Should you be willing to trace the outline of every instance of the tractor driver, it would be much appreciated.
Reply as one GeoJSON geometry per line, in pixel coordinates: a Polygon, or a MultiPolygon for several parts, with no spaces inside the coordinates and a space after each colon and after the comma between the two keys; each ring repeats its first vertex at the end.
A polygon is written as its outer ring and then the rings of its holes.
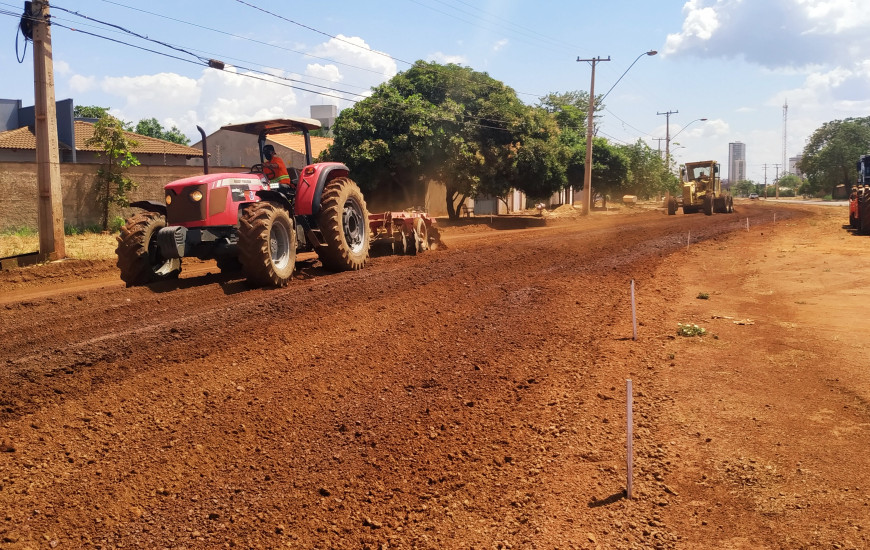
{"type": "Polygon", "coordinates": [[[283,160],[275,154],[274,145],[268,144],[263,147],[263,154],[265,158],[263,165],[263,172],[269,179],[271,183],[276,183],[284,185],[291,185],[291,180],[287,168],[283,160]]]}

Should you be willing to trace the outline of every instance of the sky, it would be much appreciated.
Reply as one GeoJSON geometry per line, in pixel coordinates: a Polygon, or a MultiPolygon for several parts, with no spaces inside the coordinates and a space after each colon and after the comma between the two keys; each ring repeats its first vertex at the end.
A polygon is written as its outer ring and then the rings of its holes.
{"type": "MultiPolygon", "coordinates": [[[[592,67],[585,59],[610,59],[595,64],[595,95],[607,93],[598,134],[615,143],[633,143],[640,139],[663,152],[669,135],[671,156],[678,162],[714,159],[722,164],[722,177],[728,177],[728,142],[745,143],[748,179],[772,182],[786,159],[800,154],[812,132],[827,121],[870,115],[870,13],[858,0],[611,0],[606,2],[582,0],[403,0],[304,2],[281,0],[51,0],[53,61],[57,100],[72,98],[76,104],[110,107],[112,114],[130,122],[153,117],[166,127],[176,126],[194,142],[199,140],[196,124],[210,133],[231,122],[291,116],[310,117],[310,105],[332,104],[343,110],[370,94],[370,89],[421,60],[461,64],[513,87],[521,101],[534,106],[545,94],[590,90],[592,67]],[[208,58],[223,61],[224,70],[206,67],[208,58]]],[[[33,52],[17,29],[24,2],[0,1],[0,66],[3,76],[0,97],[33,105],[33,52]]]]}

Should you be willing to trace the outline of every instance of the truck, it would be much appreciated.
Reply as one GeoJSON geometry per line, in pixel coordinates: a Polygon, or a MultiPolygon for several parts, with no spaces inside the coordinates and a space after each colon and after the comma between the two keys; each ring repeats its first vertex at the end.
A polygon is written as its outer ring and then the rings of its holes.
{"type": "Polygon", "coordinates": [[[681,179],[682,193],[681,197],[669,196],[667,202],[667,215],[675,215],[678,208],[682,208],[684,214],[703,212],[708,215],[715,213],[733,213],[733,197],[722,191],[719,177],[720,167],[716,161],[710,160],[706,161],[689,162],[681,167],[681,179]]]}
{"type": "Polygon", "coordinates": [[[199,126],[203,139],[203,174],[165,184],[163,201],[147,200],[130,203],[140,211],[130,217],[120,231],[116,253],[121,279],[130,287],[179,277],[184,257],[215,260],[221,272],[241,270],[253,286],[284,286],[292,279],[297,251],[314,251],[325,268],[334,271],[360,270],[367,263],[375,230],[379,239],[401,243],[401,253],[410,254],[427,249],[438,236],[433,219],[419,211],[397,216],[370,216],[363,195],[346,165],[338,162],[312,162],[309,131],[320,128],[320,121],[304,118],[283,118],[226,125],[222,129],[257,135],[260,161],[245,172],[209,173],[206,134],[199,126]],[[293,169],[289,184],[270,182],[263,170],[265,144],[268,134],[301,132],[305,146],[305,166],[300,170],[293,169]]]}

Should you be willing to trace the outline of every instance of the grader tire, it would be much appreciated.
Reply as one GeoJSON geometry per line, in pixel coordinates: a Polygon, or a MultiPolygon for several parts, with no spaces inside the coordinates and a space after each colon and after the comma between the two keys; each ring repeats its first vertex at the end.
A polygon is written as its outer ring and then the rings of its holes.
{"type": "Polygon", "coordinates": [[[286,209],[274,203],[264,201],[251,204],[244,212],[240,220],[238,245],[240,262],[247,279],[252,285],[281,287],[286,285],[291,279],[295,268],[296,246],[296,235],[293,221],[286,209]]]}
{"type": "Polygon", "coordinates": [[[324,267],[333,271],[360,270],[368,260],[371,239],[368,221],[369,216],[363,196],[358,186],[351,179],[342,177],[330,181],[323,191],[318,222],[326,246],[318,250],[318,255],[324,267]]]}
{"type": "Polygon", "coordinates": [[[127,287],[143,285],[157,281],[177,278],[181,271],[181,258],[165,258],[160,254],[157,244],[157,232],[167,225],[164,215],[151,212],[144,212],[132,216],[121,229],[116,250],[117,258],[117,266],[120,270],[121,279],[125,282],[127,287]]]}
{"type": "Polygon", "coordinates": [[[704,214],[709,216],[714,213],[714,201],[712,195],[705,195],[703,202],[703,210],[704,214]]]}
{"type": "Polygon", "coordinates": [[[675,215],[677,211],[678,206],[677,202],[675,198],[671,197],[668,201],[667,206],[667,211],[668,215],[675,215]]]}

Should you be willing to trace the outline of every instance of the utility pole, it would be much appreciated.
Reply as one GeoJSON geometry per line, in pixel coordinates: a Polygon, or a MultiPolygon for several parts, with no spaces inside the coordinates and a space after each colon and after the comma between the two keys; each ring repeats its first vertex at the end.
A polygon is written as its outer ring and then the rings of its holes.
{"type": "Polygon", "coordinates": [[[64,223],[59,158],[58,137],[50,28],[49,0],[34,0],[30,5],[30,13],[26,14],[32,19],[33,27],[35,102],[34,110],[35,120],[38,204],[38,227],[40,248],[39,257],[40,261],[65,259],[64,223]]]}
{"type": "Polygon", "coordinates": [[[599,57],[591,59],[581,59],[578,57],[577,61],[591,62],[591,81],[589,94],[587,127],[586,142],[586,155],[584,177],[583,202],[583,208],[582,215],[588,215],[591,211],[592,202],[591,183],[592,161],[593,137],[593,128],[595,97],[594,93],[595,69],[597,63],[603,61],[610,61],[610,56],[606,59],[599,57]]]}
{"type": "Polygon", "coordinates": [[[669,144],[670,140],[669,127],[669,120],[670,114],[676,114],[680,111],[666,111],[665,113],[657,112],[658,115],[666,115],[666,135],[665,139],[666,145],[666,166],[668,171],[670,172],[670,161],[669,144]]]}
{"type": "Polygon", "coordinates": [[[658,151],[660,158],[661,156],[661,141],[663,141],[667,138],[651,138],[654,140],[658,142],[658,151]]]}
{"type": "Polygon", "coordinates": [[[764,171],[764,193],[766,199],[767,197],[767,169],[768,165],[764,163],[763,167],[764,171]]]}

